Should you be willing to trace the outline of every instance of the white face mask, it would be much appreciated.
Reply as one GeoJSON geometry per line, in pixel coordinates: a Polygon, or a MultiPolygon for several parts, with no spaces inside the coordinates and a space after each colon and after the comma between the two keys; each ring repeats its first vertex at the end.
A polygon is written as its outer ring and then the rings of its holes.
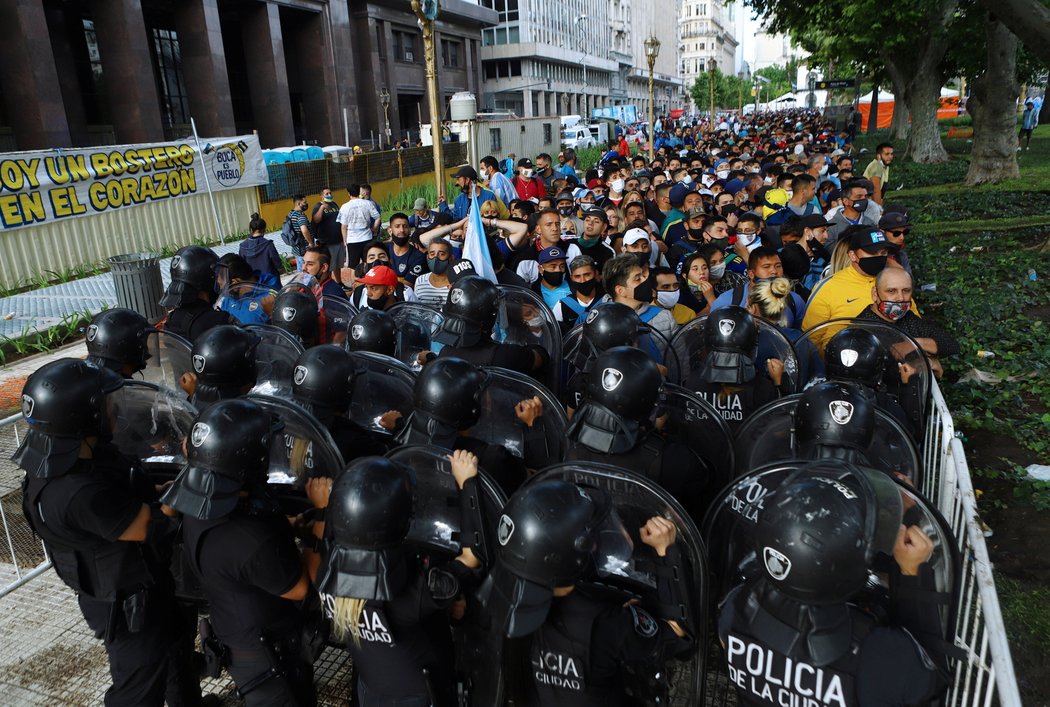
{"type": "Polygon", "coordinates": [[[622,179],[614,179],[611,184],[611,189],[616,192],[622,192],[626,182],[622,179]]]}
{"type": "Polygon", "coordinates": [[[765,177],[763,181],[765,185],[772,185],[774,181],[772,177],[765,177]]]}
{"type": "Polygon", "coordinates": [[[826,164],[822,166],[820,171],[820,175],[826,175],[828,171],[828,167],[826,164]]]}
{"type": "Polygon", "coordinates": [[[537,315],[525,321],[526,325],[531,328],[538,328],[542,327],[544,323],[544,319],[541,315],[537,315]]]}
{"type": "Polygon", "coordinates": [[[719,179],[723,179],[723,180],[727,178],[729,174],[729,170],[719,170],[715,173],[719,179]]]}
{"type": "Polygon", "coordinates": [[[722,263],[711,265],[709,269],[710,277],[716,280],[721,278],[725,274],[726,265],[723,261],[722,263]]]}
{"type": "Polygon", "coordinates": [[[660,306],[666,309],[671,309],[677,304],[680,298],[680,291],[676,290],[674,291],[657,291],[657,300],[660,306]]]}
{"type": "Polygon", "coordinates": [[[525,179],[529,179],[532,177],[533,171],[532,169],[527,169],[523,168],[521,171],[521,177],[525,179]]]}
{"type": "Polygon", "coordinates": [[[741,242],[745,246],[749,246],[754,243],[758,236],[757,232],[756,234],[737,234],[737,240],[741,242]]]}
{"type": "Polygon", "coordinates": [[[793,190],[785,190],[789,200],[790,199],[791,199],[793,195],[793,190]]]}
{"type": "Polygon", "coordinates": [[[693,183],[693,179],[692,176],[687,174],[682,180],[683,185],[684,184],[689,185],[693,183]]]}

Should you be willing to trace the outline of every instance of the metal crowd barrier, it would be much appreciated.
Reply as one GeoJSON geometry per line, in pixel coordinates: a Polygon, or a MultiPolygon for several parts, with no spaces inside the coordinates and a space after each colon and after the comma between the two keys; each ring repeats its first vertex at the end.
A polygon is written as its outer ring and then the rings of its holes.
{"type": "Polygon", "coordinates": [[[0,598],[24,585],[51,567],[51,562],[41,541],[35,537],[25,520],[21,509],[23,472],[9,459],[19,445],[26,425],[20,412],[0,420],[0,520],[2,524],[3,536],[0,550],[0,598]]]}

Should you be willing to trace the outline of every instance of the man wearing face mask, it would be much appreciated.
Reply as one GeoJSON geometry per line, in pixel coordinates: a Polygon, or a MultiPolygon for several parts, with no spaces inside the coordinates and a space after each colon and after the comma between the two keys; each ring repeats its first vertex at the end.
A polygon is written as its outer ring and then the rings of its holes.
{"type": "Polygon", "coordinates": [[[518,198],[526,200],[533,199],[537,200],[547,195],[543,180],[533,175],[533,162],[527,158],[521,158],[518,163],[518,174],[512,181],[513,186],[517,194],[518,198]]]}
{"type": "Polygon", "coordinates": [[[686,237],[676,240],[669,248],[667,254],[667,263],[673,268],[677,268],[683,259],[695,251],[705,243],[704,226],[707,215],[703,207],[698,206],[689,209],[686,215],[686,219],[683,223],[686,237]]]}
{"type": "Polygon", "coordinates": [[[629,253],[637,258],[639,264],[647,273],[649,268],[658,264],[658,255],[654,251],[648,232],[641,228],[632,227],[628,229],[623,238],[623,253],[629,253]]]}
{"type": "Polygon", "coordinates": [[[548,195],[553,193],[553,181],[559,176],[552,167],[552,159],[550,155],[546,153],[541,153],[536,156],[535,165],[535,176],[539,178],[543,183],[548,195]]]}
{"type": "Polygon", "coordinates": [[[515,189],[510,180],[499,169],[498,159],[491,155],[483,158],[480,163],[480,175],[487,183],[488,188],[502,201],[506,204],[510,204],[517,196],[515,189]]]}
{"type": "Polygon", "coordinates": [[[408,217],[402,213],[396,213],[391,216],[387,230],[390,240],[388,251],[391,265],[400,280],[411,287],[419,275],[426,271],[426,255],[410,244],[410,227],[408,217]]]}
{"type": "Polygon", "coordinates": [[[557,194],[555,201],[556,209],[562,217],[576,217],[576,209],[574,199],[572,192],[567,189],[564,189],[557,194]]]}
{"type": "Polygon", "coordinates": [[[532,290],[543,297],[545,303],[553,310],[560,300],[570,295],[571,291],[566,281],[566,259],[564,251],[556,247],[550,247],[543,250],[538,254],[537,259],[539,278],[531,287],[532,290]]]}
{"type": "Polygon", "coordinates": [[[552,310],[557,320],[562,323],[563,333],[567,333],[580,321],[584,320],[591,309],[598,305],[604,294],[599,278],[600,268],[589,255],[580,255],[569,262],[568,284],[571,294],[560,300],[552,310]]]}
{"type": "Polygon", "coordinates": [[[622,203],[625,189],[625,179],[620,176],[618,172],[611,172],[606,179],[606,183],[608,187],[607,198],[608,201],[618,206],[622,203]]]}
{"type": "Polygon", "coordinates": [[[385,264],[377,264],[369,269],[366,274],[355,281],[355,290],[350,300],[360,309],[367,308],[381,310],[386,310],[399,302],[406,301],[416,301],[416,295],[412,289],[399,282],[393,270],[385,264]]]}
{"type": "MultiPolygon", "coordinates": [[[[801,328],[805,330],[832,319],[857,317],[869,304],[876,277],[886,266],[889,254],[897,250],[877,227],[853,226],[845,231],[841,237],[849,239],[848,256],[851,264],[819,283],[810,296],[804,320],[801,328]]],[[[821,332],[814,341],[821,349],[828,338],[837,332],[833,328],[821,332]]],[[[916,309],[911,301],[911,309],[916,309]]]]}
{"type": "Polygon", "coordinates": [[[451,208],[443,196],[439,198],[439,209],[442,214],[450,215],[453,221],[459,221],[467,217],[470,208],[472,195],[477,195],[477,201],[479,206],[487,201],[496,201],[500,218],[507,218],[509,213],[505,204],[492,191],[485,189],[478,183],[478,175],[475,169],[467,164],[457,170],[453,177],[460,192],[451,208]]]}
{"type": "Polygon", "coordinates": [[[669,267],[655,267],[651,272],[656,284],[656,304],[673,315],[676,324],[680,326],[690,321],[696,317],[695,311],[682,303],[679,279],[669,267]]]}
{"type": "Polygon", "coordinates": [[[928,318],[920,317],[915,311],[912,298],[913,284],[911,276],[904,269],[887,267],[876,276],[871,292],[872,303],[857,316],[857,320],[878,321],[892,324],[913,338],[923,350],[930,362],[933,371],[939,378],[943,372],[939,358],[957,354],[960,349],[957,339],[950,333],[928,318]]]}
{"type": "MultiPolygon", "coordinates": [[[[641,267],[635,254],[624,253],[609,260],[603,269],[602,280],[611,300],[629,307],[637,313],[642,322],[663,336],[669,342],[677,328],[674,316],[668,311],[652,303],[655,290],[655,280],[641,267]]],[[[662,363],[664,351],[656,350],[656,346],[650,338],[648,354],[658,362],[662,363]]]]}
{"type": "Polygon", "coordinates": [[[693,192],[688,185],[679,183],[674,185],[668,192],[669,202],[672,208],[666,215],[661,228],[660,238],[666,241],[667,233],[670,226],[675,223],[682,221],[685,217],[685,213],[688,207],[685,206],[686,197],[693,192]]]}
{"type": "Polygon", "coordinates": [[[830,252],[833,248],[835,243],[845,230],[853,226],[863,225],[868,226],[877,226],[878,220],[868,214],[868,195],[867,190],[861,180],[850,180],[844,184],[841,191],[842,199],[842,208],[831,217],[826,246],[830,252]]]}
{"type": "Polygon", "coordinates": [[[664,228],[661,229],[661,239],[657,245],[664,243],[670,245],[687,238],[687,226],[686,222],[689,213],[695,208],[702,207],[704,202],[703,197],[699,192],[689,191],[685,196],[681,207],[682,215],[680,219],[665,221],[664,228]]]}
{"type": "Polygon", "coordinates": [[[904,251],[906,236],[910,233],[911,225],[906,213],[898,211],[887,211],[879,221],[879,226],[883,231],[888,239],[898,250],[891,257],[897,263],[911,276],[912,270],[908,256],[904,251]]]}

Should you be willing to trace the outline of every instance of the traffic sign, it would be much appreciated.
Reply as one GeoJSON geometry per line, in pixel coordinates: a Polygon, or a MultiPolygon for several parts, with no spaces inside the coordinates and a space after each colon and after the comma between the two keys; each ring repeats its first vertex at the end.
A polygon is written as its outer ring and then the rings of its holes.
{"type": "Polygon", "coordinates": [[[855,87],[857,83],[856,77],[849,79],[835,79],[819,81],[815,82],[815,88],[819,90],[851,88],[855,87]]]}

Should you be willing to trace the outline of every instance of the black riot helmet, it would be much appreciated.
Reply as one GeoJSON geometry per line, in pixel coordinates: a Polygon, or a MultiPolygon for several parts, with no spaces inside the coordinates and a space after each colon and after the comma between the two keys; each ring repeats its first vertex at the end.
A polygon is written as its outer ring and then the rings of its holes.
{"type": "Polygon", "coordinates": [[[198,299],[200,292],[206,292],[213,296],[215,295],[215,272],[219,258],[210,248],[193,245],[181,248],[173,257],[170,264],[171,282],[159,303],[162,307],[172,308],[188,304],[198,299]]]}
{"type": "Polygon", "coordinates": [[[576,368],[583,372],[589,372],[593,366],[594,358],[603,352],[615,347],[636,345],[640,336],[650,331],[633,309],[621,303],[607,302],[596,306],[588,312],[583,324],[579,342],[575,350],[567,354],[576,368]]]}
{"type": "Polygon", "coordinates": [[[275,299],[271,316],[271,324],[291,334],[308,346],[318,340],[319,334],[319,310],[316,298],[309,291],[295,288],[287,288],[280,292],[275,299]]]}
{"type": "Polygon", "coordinates": [[[197,387],[194,397],[194,403],[210,403],[219,399],[240,396],[257,381],[256,349],[260,340],[256,334],[235,325],[221,325],[210,329],[200,335],[194,343],[191,352],[191,363],[197,378],[197,387]]]}
{"type": "Polygon", "coordinates": [[[272,436],[283,428],[283,424],[253,402],[243,399],[229,399],[216,402],[200,413],[192,426],[187,442],[187,464],[161,500],[178,512],[203,520],[224,518],[236,508],[242,490],[264,485],[269,465],[272,436]]]}
{"type": "Polygon", "coordinates": [[[875,426],[875,405],[870,393],[857,384],[829,381],[814,386],[801,393],[794,414],[795,438],[798,451],[804,456],[812,458],[839,457],[856,459],[855,453],[864,453],[871,443],[875,426]]]}
{"type": "Polygon", "coordinates": [[[397,326],[392,316],[384,311],[370,308],[366,308],[355,314],[350,323],[347,345],[351,351],[366,351],[393,357],[396,353],[397,343],[397,326]]]}
{"type": "Polygon", "coordinates": [[[407,536],[413,512],[414,478],[409,467],[382,457],[366,457],[357,460],[347,467],[333,486],[326,515],[326,533],[328,537],[318,576],[319,592],[333,596],[385,601],[393,598],[405,582],[405,569],[400,546],[407,536]]]}
{"type": "Polygon", "coordinates": [[[426,365],[418,375],[414,384],[413,401],[414,410],[399,438],[402,444],[432,444],[451,449],[459,432],[470,429],[477,423],[481,412],[481,397],[488,380],[487,374],[470,362],[455,358],[439,358],[426,365]]]}
{"type": "Polygon", "coordinates": [[[846,328],[833,336],[826,345],[824,355],[826,373],[828,380],[854,381],[871,388],[877,388],[882,381],[887,355],[886,349],[873,333],[859,328],[846,328]]]}
{"type": "Polygon", "coordinates": [[[701,378],[708,383],[739,384],[750,382],[755,377],[754,360],[758,338],[758,328],[753,316],[743,307],[731,305],[712,312],[704,322],[704,342],[707,353],[701,368],[701,378]]]}
{"type": "Polygon", "coordinates": [[[542,626],[546,618],[555,588],[570,586],[587,577],[594,568],[594,553],[598,548],[600,528],[610,515],[610,505],[606,496],[598,489],[582,487],[562,479],[547,479],[521,487],[507,502],[499,521],[495,564],[480,591],[481,600],[491,614],[498,630],[512,638],[528,635],[542,626]]]}
{"type": "Polygon", "coordinates": [[[292,391],[296,401],[321,418],[333,414],[344,414],[350,407],[354,376],[360,372],[349,352],[336,345],[326,344],[310,348],[300,355],[293,370],[292,391]]]}
{"type": "Polygon", "coordinates": [[[802,603],[820,605],[843,603],[866,584],[869,568],[877,552],[892,554],[902,516],[901,497],[895,483],[883,473],[836,461],[822,461],[808,464],[788,478],[764,499],[754,534],[754,548],[769,580],[780,592],[802,603]]]}
{"type": "Polygon", "coordinates": [[[445,345],[469,347],[490,336],[497,316],[499,300],[499,291],[497,286],[488,280],[479,276],[472,275],[459,278],[453,283],[443,308],[444,320],[439,331],[434,336],[434,340],[445,345]]]}
{"type": "Polygon", "coordinates": [[[658,365],[644,352],[639,349],[626,346],[618,346],[604,352],[597,357],[591,370],[587,375],[585,383],[584,402],[595,402],[621,417],[640,423],[648,420],[658,400],[662,377],[658,365]]]}
{"type": "Polygon", "coordinates": [[[132,368],[131,373],[141,371],[150,357],[148,350],[148,336],[158,331],[141,315],[127,308],[113,308],[95,315],[88,326],[85,333],[88,355],[87,360],[100,367],[104,367],[122,374],[126,366],[132,368]]]}

